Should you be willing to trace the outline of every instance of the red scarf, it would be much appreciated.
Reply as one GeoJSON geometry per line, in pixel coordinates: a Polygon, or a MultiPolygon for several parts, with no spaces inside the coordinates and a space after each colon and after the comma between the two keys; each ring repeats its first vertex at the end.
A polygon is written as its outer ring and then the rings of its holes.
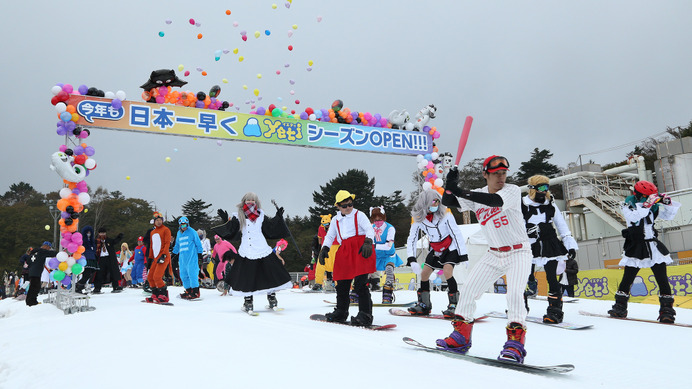
{"type": "Polygon", "coordinates": [[[254,223],[259,216],[259,213],[256,207],[251,208],[246,204],[243,205],[243,210],[245,214],[246,218],[247,218],[254,223]]]}
{"type": "Polygon", "coordinates": [[[433,220],[433,213],[429,213],[426,215],[426,219],[430,222],[434,221],[433,220]]]}

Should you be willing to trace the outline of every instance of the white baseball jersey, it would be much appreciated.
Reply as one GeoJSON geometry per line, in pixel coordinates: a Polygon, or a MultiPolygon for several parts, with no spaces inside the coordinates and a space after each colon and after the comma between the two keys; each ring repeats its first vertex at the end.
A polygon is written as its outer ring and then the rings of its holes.
{"type": "MultiPolygon", "coordinates": [[[[511,184],[505,184],[501,190],[495,193],[502,197],[503,203],[503,207],[490,207],[486,205],[470,201],[464,198],[458,198],[459,202],[461,206],[460,210],[470,210],[474,211],[488,242],[490,247],[502,247],[515,245],[521,243],[528,244],[529,239],[526,231],[525,224],[521,210],[521,192],[518,186],[511,184]]],[[[476,192],[488,193],[487,186],[482,188],[472,190],[476,192]]]]}
{"type": "Polygon", "coordinates": [[[424,231],[428,237],[430,242],[440,242],[448,236],[450,236],[452,241],[448,249],[451,251],[456,250],[459,255],[467,255],[467,250],[462,233],[455,220],[452,213],[449,212],[440,220],[436,214],[433,215],[433,220],[431,221],[424,219],[420,222],[414,222],[411,226],[407,242],[407,253],[408,257],[416,257],[416,243],[419,231],[424,231]]]}

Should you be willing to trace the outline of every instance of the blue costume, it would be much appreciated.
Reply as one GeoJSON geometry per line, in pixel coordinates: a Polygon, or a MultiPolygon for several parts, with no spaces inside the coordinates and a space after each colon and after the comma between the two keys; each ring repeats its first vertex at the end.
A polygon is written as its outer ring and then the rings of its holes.
{"type": "Polygon", "coordinates": [[[143,279],[144,263],[146,256],[146,251],[147,247],[143,244],[140,244],[134,248],[134,262],[133,269],[131,273],[132,279],[132,284],[135,285],[143,284],[144,280],[143,279]]]}
{"type": "MultiPolygon", "coordinates": [[[[179,271],[181,280],[185,289],[198,288],[199,284],[198,278],[199,272],[198,254],[202,254],[203,250],[201,241],[196,231],[189,226],[183,231],[179,228],[176,238],[175,245],[173,249],[173,254],[179,254],[179,271]]],[[[179,220],[179,225],[189,225],[188,219],[182,216],[179,220]]]]}
{"type": "MultiPolygon", "coordinates": [[[[394,227],[385,221],[383,226],[378,228],[373,224],[376,233],[375,236],[374,242],[376,246],[376,269],[379,271],[383,271],[388,263],[392,263],[395,267],[403,266],[403,260],[397,255],[393,242],[389,249],[378,249],[387,243],[390,230],[394,231],[394,227]],[[377,233],[381,231],[381,233],[377,233]]],[[[393,240],[393,237],[389,240],[393,240]]]]}

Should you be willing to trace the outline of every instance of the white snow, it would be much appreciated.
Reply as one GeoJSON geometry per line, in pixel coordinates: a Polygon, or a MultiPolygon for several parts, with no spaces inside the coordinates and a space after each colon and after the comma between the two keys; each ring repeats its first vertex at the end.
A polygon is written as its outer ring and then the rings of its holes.
{"type": "MultiPolygon", "coordinates": [[[[161,387],[174,388],[205,387],[262,388],[294,387],[347,388],[376,387],[426,388],[473,387],[524,388],[558,387],[563,388],[642,388],[654,386],[682,387],[689,378],[690,328],[580,316],[578,309],[605,313],[613,302],[581,299],[578,303],[564,304],[566,322],[594,324],[594,329],[575,331],[528,323],[526,364],[575,364],[575,371],[562,375],[543,376],[477,364],[421,351],[402,342],[402,337],[407,336],[429,345],[452,332],[450,323],[442,320],[391,316],[384,307],[374,307],[375,324],[398,324],[395,330],[378,332],[309,320],[310,314],[328,312],[333,309],[322,300],[335,300],[335,294],[278,292],[279,306],[286,308],[281,312],[265,311],[266,297],[255,296],[255,309],[261,313],[255,318],[241,312],[242,297],[222,296],[216,290],[202,290],[203,300],[190,302],[174,298],[175,306],[159,306],[142,303],[142,290],[127,289],[124,293],[96,295],[90,300],[96,311],[66,315],[50,303],[28,308],[23,302],[12,299],[0,300],[0,388],[32,388],[47,387],[94,388],[161,387]]],[[[474,325],[472,355],[496,357],[505,340],[505,319],[487,319],[474,325]]],[[[505,309],[505,295],[485,294],[478,302],[477,316],[485,312],[505,309]]],[[[656,319],[658,305],[630,304],[630,317],[656,319]]],[[[432,299],[435,312],[447,305],[444,292],[432,292],[432,299]]],[[[530,301],[531,316],[542,316],[547,303],[542,301],[530,301]]],[[[677,322],[692,323],[692,310],[677,308],[677,322]]],[[[415,291],[397,291],[397,302],[414,301],[415,291]]],[[[171,295],[181,293],[181,288],[169,288],[171,295]]],[[[379,303],[382,294],[374,292],[374,301],[379,303]]],[[[355,315],[358,309],[352,306],[351,314],[355,315]]]]}

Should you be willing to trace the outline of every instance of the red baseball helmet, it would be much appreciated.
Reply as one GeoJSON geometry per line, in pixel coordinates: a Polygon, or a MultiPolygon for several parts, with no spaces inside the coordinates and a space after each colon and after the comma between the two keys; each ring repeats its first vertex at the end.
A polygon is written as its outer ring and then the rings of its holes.
{"type": "Polygon", "coordinates": [[[634,187],[635,192],[641,193],[642,195],[649,196],[649,195],[658,193],[657,187],[652,183],[648,181],[642,180],[636,183],[634,187]]]}

